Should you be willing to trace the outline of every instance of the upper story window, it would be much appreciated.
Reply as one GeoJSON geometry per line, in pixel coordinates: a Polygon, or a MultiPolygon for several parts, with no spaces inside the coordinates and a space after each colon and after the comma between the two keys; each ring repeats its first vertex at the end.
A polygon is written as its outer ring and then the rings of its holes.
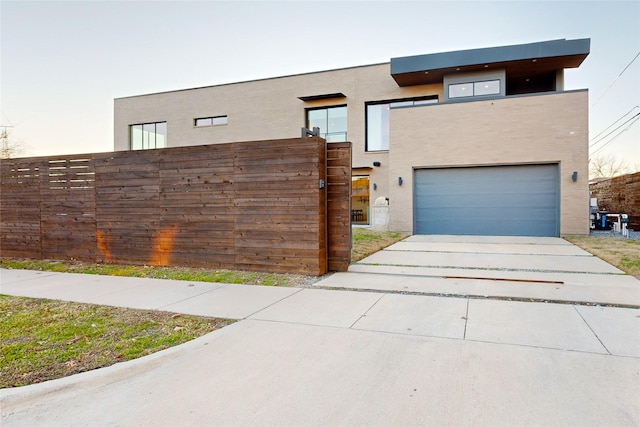
{"type": "Polygon", "coordinates": [[[481,99],[484,97],[497,97],[506,96],[506,69],[488,69],[483,71],[464,73],[455,73],[444,76],[443,81],[445,102],[449,100],[462,101],[473,101],[481,99]]]}
{"type": "Polygon", "coordinates": [[[320,127],[320,136],[330,142],[340,142],[347,141],[347,106],[335,106],[331,107],[326,107],[310,109],[306,109],[306,120],[308,129],[312,129],[315,127],[320,127]]]}
{"type": "Polygon", "coordinates": [[[500,80],[488,80],[486,81],[468,82],[464,83],[450,84],[448,87],[448,98],[454,98],[469,97],[491,95],[500,95],[500,80]]]}
{"type": "Polygon", "coordinates": [[[228,124],[228,118],[225,114],[224,116],[217,116],[197,118],[194,119],[194,127],[202,127],[219,126],[228,124]]]}
{"type": "Polygon", "coordinates": [[[149,123],[130,125],[130,146],[132,150],[137,150],[163,148],[167,146],[167,122],[156,122],[154,123],[149,123]]]}
{"type": "Polygon", "coordinates": [[[389,150],[389,121],[390,109],[395,108],[410,107],[438,103],[437,97],[424,97],[419,98],[378,102],[374,102],[366,104],[366,128],[367,128],[365,148],[366,152],[379,151],[385,151],[389,150]]]}

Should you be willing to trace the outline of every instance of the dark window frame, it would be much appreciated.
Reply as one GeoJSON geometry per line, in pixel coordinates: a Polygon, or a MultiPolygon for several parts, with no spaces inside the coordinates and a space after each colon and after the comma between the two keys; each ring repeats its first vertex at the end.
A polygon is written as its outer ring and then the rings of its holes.
{"type": "MultiPolygon", "coordinates": [[[[326,110],[336,108],[343,108],[347,109],[347,123],[348,121],[348,104],[338,104],[336,105],[330,105],[314,107],[305,108],[304,111],[305,127],[310,130],[309,116],[309,112],[311,111],[326,110]]],[[[344,132],[345,136],[344,142],[348,140],[348,125],[347,130],[344,132]]],[[[325,135],[329,135],[328,129],[325,135]]],[[[330,141],[326,138],[325,138],[328,142],[330,141]]]]}
{"type": "Polygon", "coordinates": [[[129,125],[129,149],[133,151],[154,149],[163,148],[167,148],[168,130],[168,126],[167,121],[160,121],[156,122],[135,123],[129,125]],[[154,125],[154,135],[157,135],[158,135],[157,128],[160,123],[165,125],[164,141],[164,145],[158,148],[157,140],[157,136],[154,139],[154,147],[144,147],[144,134],[143,136],[143,140],[140,148],[134,148],[134,140],[133,135],[134,127],[141,126],[141,131],[144,132],[144,126],[154,125]]]}
{"type": "Polygon", "coordinates": [[[472,80],[464,82],[455,83],[451,83],[447,85],[447,94],[448,99],[473,98],[489,97],[493,97],[497,96],[501,94],[501,89],[502,79],[484,79],[482,80],[472,80]],[[480,94],[481,95],[476,94],[476,85],[484,83],[493,83],[498,82],[498,90],[496,93],[480,94]],[[461,86],[464,85],[470,85],[472,91],[470,95],[451,96],[451,87],[461,86]]]}
{"type": "Polygon", "coordinates": [[[215,116],[198,117],[193,119],[193,126],[198,128],[205,127],[225,126],[228,125],[228,115],[217,115],[215,116]],[[204,121],[209,119],[210,123],[208,124],[198,124],[199,121],[204,121]],[[216,123],[216,119],[225,119],[223,123],[216,123]]]}

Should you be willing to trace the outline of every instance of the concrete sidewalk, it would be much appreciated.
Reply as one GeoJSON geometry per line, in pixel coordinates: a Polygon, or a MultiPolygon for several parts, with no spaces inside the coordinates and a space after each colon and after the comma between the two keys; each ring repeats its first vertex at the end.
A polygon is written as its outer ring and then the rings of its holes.
{"type": "Polygon", "coordinates": [[[396,294],[392,293],[301,288],[285,288],[242,285],[216,284],[198,282],[0,269],[0,293],[12,295],[54,299],[124,307],[161,310],[186,314],[235,319],[245,319],[393,333],[528,346],[640,358],[640,309],[562,304],[552,304],[459,297],[396,294]]]}
{"type": "MultiPolygon", "coordinates": [[[[420,241],[404,241],[377,257],[404,255],[395,261],[414,260],[427,265],[380,265],[370,260],[352,267],[349,273],[335,274],[307,288],[278,288],[0,269],[0,293],[240,319],[237,323],[188,343],[137,360],[33,386],[0,390],[2,426],[99,425],[466,425],[640,425],[640,309],[567,303],[528,302],[479,297],[489,279],[449,279],[442,271],[463,277],[480,272],[491,279],[500,274],[523,274],[524,281],[495,281],[493,289],[512,296],[514,291],[542,300],[567,286],[566,275],[626,277],[557,239],[533,244],[520,242],[456,242],[451,239],[424,247],[420,241]],[[527,265],[527,257],[581,257],[559,265],[569,270],[586,266],[598,272],[524,271],[501,267],[506,261],[527,265]],[[430,250],[438,257],[467,250],[471,264],[479,253],[494,253],[496,266],[486,269],[466,268],[460,255],[445,258],[462,264],[457,266],[434,266],[430,250]],[[530,273],[547,274],[560,284],[533,282],[530,273]],[[457,286],[457,291],[438,297],[437,286],[448,289],[457,286]],[[340,282],[367,290],[334,289],[340,282]],[[440,277],[423,275],[421,269],[436,269],[440,277]]],[[[593,297],[598,281],[574,286],[571,294],[581,303],[593,297]]],[[[638,282],[628,281],[625,286],[603,287],[602,296],[617,288],[621,299],[639,291],[638,282]]]]}

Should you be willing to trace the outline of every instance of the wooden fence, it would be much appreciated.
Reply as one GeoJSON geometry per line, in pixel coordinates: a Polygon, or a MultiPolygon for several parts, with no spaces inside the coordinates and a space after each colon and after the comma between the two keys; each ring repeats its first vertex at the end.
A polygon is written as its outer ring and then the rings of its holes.
{"type": "Polygon", "coordinates": [[[4,160],[0,162],[0,249],[2,257],[19,257],[37,259],[74,259],[95,262],[153,265],[179,265],[321,275],[329,271],[344,271],[350,263],[350,219],[351,143],[327,143],[321,138],[313,137],[136,151],[4,160]]]}

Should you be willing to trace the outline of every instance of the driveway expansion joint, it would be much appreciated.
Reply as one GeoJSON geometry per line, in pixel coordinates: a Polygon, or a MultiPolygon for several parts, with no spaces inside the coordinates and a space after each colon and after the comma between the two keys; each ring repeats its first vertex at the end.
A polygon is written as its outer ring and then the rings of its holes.
{"type": "MultiPolygon", "coordinates": [[[[299,290],[288,295],[272,303],[267,305],[252,313],[245,316],[244,318],[240,319],[241,320],[249,319],[251,317],[281,302],[286,300],[291,297],[297,294],[307,288],[298,288],[299,290]]],[[[258,320],[256,319],[251,319],[254,320],[258,320]]]]}
{"type": "Polygon", "coordinates": [[[358,318],[358,319],[353,322],[349,327],[349,329],[353,328],[362,318],[366,317],[367,313],[380,302],[385,295],[383,294],[361,315],[358,318]]]}
{"type": "Polygon", "coordinates": [[[470,255],[505,255],[528,256],[543,256],[566,257],[591,257],[595,256],[589,253],[581,254],[546,254],[524,253],[519,253],[515,254],[512,252],[484,252],[470,251],[436,250],[420,250],[414,249],[414,250],[386,248],[382,251],[391,252],[398,252],[421,253],[467,254],[470,255]]]}
{"type": "Polygon", "coordinates": [[[598,341],[607,352],[607,353],[611,355],[612,354],[611,352],[590,325],[579,310],[578,310],[576,306],[573,306],[574,309],[589,329],[593,334],[598,341]]]}
{"type": "MultiPolygon", "coordinates": [[[[537,269],[509,268],[472,267],[464,266],[425,265],[403,264],[377,263],[358,262],[352,265],[389,267],[418,268],[431,268],[444,269],[467,270],[492,271],[499,272],[516,272],[539,273],[575,274],[614,276],[624,276],[628,273],[620,272],[593,272],[581,271],[559,270],[537,269]]],[[[397,274],[400,275],[410,275],[408,274],[397,274]]],[[[419,277],[424,275],[415,275],[419,277]]],[[[435,277],[443,277],[441,276],[432,276],[435,277]]]]}
{"type": "Polygon", "coordinates": [[[318,286],[314,285],[313,289],[321,289],[335,291],[348,291],[389,294],[438,297],[455,298],[464,298],[484,300],[490,300],[513,301],[539,303],[564,304],[584,306],[590,306],[620,308],[640,309],[640,305],[631,304],[605,303],[589,301],[580,301],[556,299],[527,297],[498,296],[486,295],[473,295],[467,294],[445,293],[422,292],[416,291],[388,290],[361,288],[335,287],[333,286],[318,286]]]}
{"type": "Polygon", "coordinates": [[[220,284],[220,286],[216,286],[215,288],[207,290],[202,292],[180,300],[174,301],[168,304],[166,304],[157,308],[158,310],[167,308],[180,303],[199,297],[208,293],[211,293],[226,287],[230,285],[228,284],[220,284]]]}

